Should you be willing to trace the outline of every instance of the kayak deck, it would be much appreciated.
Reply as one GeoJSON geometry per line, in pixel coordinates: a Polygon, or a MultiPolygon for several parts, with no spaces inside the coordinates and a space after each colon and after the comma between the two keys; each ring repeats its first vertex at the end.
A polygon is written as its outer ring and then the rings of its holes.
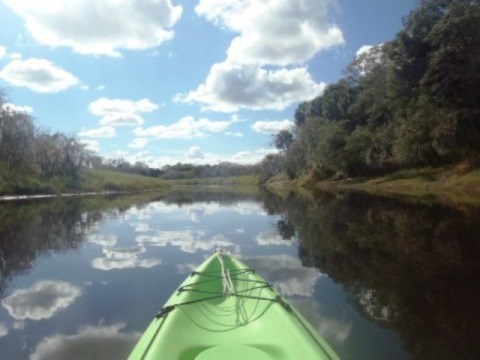
{"type": "Polygon", "coordinates": [[[337,360],[338,358],[322,338],[298,312],[293,308],[258,275],[238,260],[224,253],[216,253],[207,260],[183,282],[149,326],[130,355],[129,359],[174,359],[183,360],[238,359],[261,360],[284,359],[326,359],[337,360]]]}

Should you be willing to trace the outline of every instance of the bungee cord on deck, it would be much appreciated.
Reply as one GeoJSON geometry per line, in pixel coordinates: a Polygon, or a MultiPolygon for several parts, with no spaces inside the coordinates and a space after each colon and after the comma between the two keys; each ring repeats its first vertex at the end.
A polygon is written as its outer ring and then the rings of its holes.
{"type": "Polygon", "coordinates": [[[223,260],[223,251],[216,250],[216,254],[221,267],[220,271],[211,272],[203,272],[193,271],[190,276],[199,276],[206,277],[206,280],[184,285],[177,290],[177,294],[186,291],[212,295],[201,298],[166,306],[159,311],[155,317],[157,319],[166,315],[179,306],[189,305],[227,297],[233,297],[273,302],[278,303],[288,309],[290,308],[281,296],[267,297],[245,294],[254,290],[264,289],[262,288],[273,290],[272,286],[268,282],[239,277],[239,275],[250,273],[255,273],[254,269],[247,268],[230,271],[226,269],[223,260]],[[216,282],[221,278],[223,290],[222,292],[202,289],[203,285],[210,282],[216,282]],[[234,281],[245,284],[249,283],[253,285],[242,289],[235,288],[234,281]]]}

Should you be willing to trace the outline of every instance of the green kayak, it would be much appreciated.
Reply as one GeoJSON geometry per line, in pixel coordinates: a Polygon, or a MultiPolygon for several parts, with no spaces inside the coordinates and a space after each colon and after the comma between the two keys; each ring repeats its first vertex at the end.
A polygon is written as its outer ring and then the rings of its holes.
{"type": "Polygon", "coordinates": [[[140,339],[130,355],[129,360],[146,359],[185,360],[232,360],[243,359],[254,360],[293,359],[338,360],[336,354],[309,323],[284,299],[254,271],[235,258],[219,250],[204,262],[181,285],[155,317],[140,339]]]}

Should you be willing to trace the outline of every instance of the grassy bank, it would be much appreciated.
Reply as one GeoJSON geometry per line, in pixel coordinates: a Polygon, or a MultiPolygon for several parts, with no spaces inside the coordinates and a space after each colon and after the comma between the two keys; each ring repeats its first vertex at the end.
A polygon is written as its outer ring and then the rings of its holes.
{"type": "Polygon", "coordinates": [[[26,173],[10,172],[4,169],[0,176],[0,195],[25,195],[48,194],[74,193],[85,192],[126,191],[127,192],[169,188],[169,183],[161,179],[132,174],[106,170],[84,170],[78,178],[63,177],[59,176],[47,179],[43,179],[39,178],[33,174],[26,173]]]}
{"type": "Polygon", "coordinates": [[[122,172],[109,170],[89,169],[82,172],[78,178],[58,177],[46,179],[40,179],[34,175],[26,173],[0,172],[0,196],[5,195],[26,195],[74,193],[91,192],[134,192],[150,190],[160,190],[178,186],[197,187],[216,187],[221,188],[226,187],[238,189],[243,188],[255,187],[259,185],[259,176],[244,176],[221,178],[201,178],[178,180],[167,180],[122,172]]]}
{"type": "Polygon", "coordinates": [[[169,187],[168,182],[162,179],[127,173],[107,170],[99,170],[89,170],[82,174],[80,181],[80,191],[90,191],[96,192],[101,191],[136,191],[160,189],[169,187]]]}
{"type": "Polygon", "coordinates": [[[420,169],[404,170],[393,173],[383,176],[374,178],[337,180],[324,180],[320,181],[316,180],[310,175],[296,181],[295,185],[309,188],[324,189],[332,190],[333,189],[357,190],[366,191],[373,194],[395,196],[406,196],[420,198],[425,197],[436,198],[442,201],[480,205],[480,169],[473,168],[464,164],[441,167],[429,167],[420,169]]]}
{"type": "Polygon", "coordinates": [[[259,186],[259,177],[252,175],[244,175],[246,176],[227,177],[223,178],[219,177],[215,178],[198,178],[190,179],[174,180],[170,180],[169,183],[173,185],[188,186],[211,187],[217,186],[218,187],[234,187],[255,186],[259,186]]]}

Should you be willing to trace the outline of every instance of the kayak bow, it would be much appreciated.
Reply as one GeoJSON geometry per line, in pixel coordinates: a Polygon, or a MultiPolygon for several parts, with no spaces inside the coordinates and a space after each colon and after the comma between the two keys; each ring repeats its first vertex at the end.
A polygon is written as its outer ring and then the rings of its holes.
{"type": "Polygon", "coordinates": [[[331,348],[301,314],[276,292],[273,288],[251,269],[235,258],[221,251],[217,251],[194,271],[181,285],[155,317],[140,339],[130,355],[129,360],[147,359],[190,360],[231,360],[244,359],[255,360],[292,359],[339,360],[331,348]]]}

